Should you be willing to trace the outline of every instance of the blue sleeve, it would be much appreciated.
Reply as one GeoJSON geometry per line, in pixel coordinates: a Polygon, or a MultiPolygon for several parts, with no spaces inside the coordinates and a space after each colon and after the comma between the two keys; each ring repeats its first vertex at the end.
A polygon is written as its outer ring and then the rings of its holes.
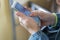
{"type": "Polygon", "coordinates": [[[29,40],[50,40],[48,38],[43,32],[39,31],[34,34],[30,36],[29,40]]]}

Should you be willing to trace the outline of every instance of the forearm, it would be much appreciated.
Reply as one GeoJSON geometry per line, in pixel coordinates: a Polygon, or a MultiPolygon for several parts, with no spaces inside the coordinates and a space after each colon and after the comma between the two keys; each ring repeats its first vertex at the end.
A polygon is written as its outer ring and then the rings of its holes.
{"type": "Polygon", "coordinates": [[[28,32],[31,34],[33,34],[39,31],[40,29],[41,28],[37,26],[37,27],[32,28],[28,28],[28,32]]]}
{"type": "Polygon", "coordinates": [[[54,12],[52,15],[51,13],[51,18],[50,25],[55,26],[56,26],[57,22],[57,16],[54,12]]]}

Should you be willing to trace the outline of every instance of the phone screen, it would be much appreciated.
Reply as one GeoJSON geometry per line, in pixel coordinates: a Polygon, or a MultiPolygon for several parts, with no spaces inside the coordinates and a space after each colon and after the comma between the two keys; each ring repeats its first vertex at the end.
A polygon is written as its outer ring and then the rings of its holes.
{"type": "Polygon", "coordinates": [[[16,9],[21,12],[25,14],[27,16],[28,16],[32,13],[31,12],[18,3],[16,3],[15,8],[16,9]]]}

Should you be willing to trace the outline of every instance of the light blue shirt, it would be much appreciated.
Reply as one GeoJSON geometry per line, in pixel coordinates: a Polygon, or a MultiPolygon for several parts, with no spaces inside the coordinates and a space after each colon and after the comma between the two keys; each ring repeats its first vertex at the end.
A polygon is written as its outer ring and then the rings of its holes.
{"type": "Polygon", "coordinates": [[[48,35],[46,35],[41,31],[39,31],[29,37],[29,40],[49,40],[47,36],[48,35]]]}

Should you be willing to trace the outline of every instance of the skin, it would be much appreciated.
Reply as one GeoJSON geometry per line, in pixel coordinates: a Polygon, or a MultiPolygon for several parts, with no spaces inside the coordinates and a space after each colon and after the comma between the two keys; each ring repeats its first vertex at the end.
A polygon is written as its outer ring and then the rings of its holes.
{"type": "MultiPolygon", "coordinates": [[[[56,16],[55,16],[51,13],[47,13],[42,11],[36,10],[33,11],[29,8],[24,7],[27,9],[30,11],[31,11],[31,12],[30,16],[39,16],[40,17],[41,25],[42,26],[38,27],[37,23],[30,17],[28,17],[22,13],[21,12],[17,12],[16,15],[20,17],[24,20],[25,20],[26,23],[24,24],[26,27],[29,33],[30,31],[31,34],[38,31],[44,26],[54,25],[56,20],[56,16]]],[[[57,5],[58,5],[57,9],[60,13],[60,0],[56,0],[57,5]]],[[[23,22],[22,21],[22,23],[23,23],[23,22]]]]}
{"type": "Polygon", "coordinates": [[[60,0],[56,0],[57,8],[57,10],[60,14],[60,0]]]}
{"type": "Polygon", "coordinates": [[[60,6],[60,0],[56,0],[57,5],[60,6]]]}
{"type": "Polygon", "coordinates": [[[54,18],[55,20],[55,16],[54,15],[50,13],[46,13],[38,10],[35,10],[35,12],[34,10],[30,16],[39,16],[41,20],[41,26],[45,26],[54,25],[55,21],[54,18]]]}
{"type": "MultiPolygon", "coordinates": [[[[55,18],[56,20],[55,16],[49,13],[41,12],[43,11],[35,10],[37,11],[32,11],[30,15],[31,16],[39,16],[41,20],[41,26],[39,27],[38,26],[36,22],[30,17],[28,17],[22,13],[21,12],[17,12],[16,15],[20,17],[24,20],[25,20],[26,23],[24,24],[26,27],[29,33],[30,32],[32,34],[40,30],[40,28],[40,27],[45,26],[52,25],[55,23],[55,18]]],[[[22,21],[22,23],[23,23],[23,22],[22,21]]]]}
{"type": "Polygon", "coordinates": [[[16,15],[22,18],[23,21],[24,19],[25,23],[21,22],[27,27],[25,27],[28,31],[29,32],[32,34],[32,33],[36,32],[40,29],[37,24],[31,17],[27,17],[27,16],[20,12],[17,12],[16,15]],[[38,30],[37,31],[37,29],[38,29],[38,30]]]}

